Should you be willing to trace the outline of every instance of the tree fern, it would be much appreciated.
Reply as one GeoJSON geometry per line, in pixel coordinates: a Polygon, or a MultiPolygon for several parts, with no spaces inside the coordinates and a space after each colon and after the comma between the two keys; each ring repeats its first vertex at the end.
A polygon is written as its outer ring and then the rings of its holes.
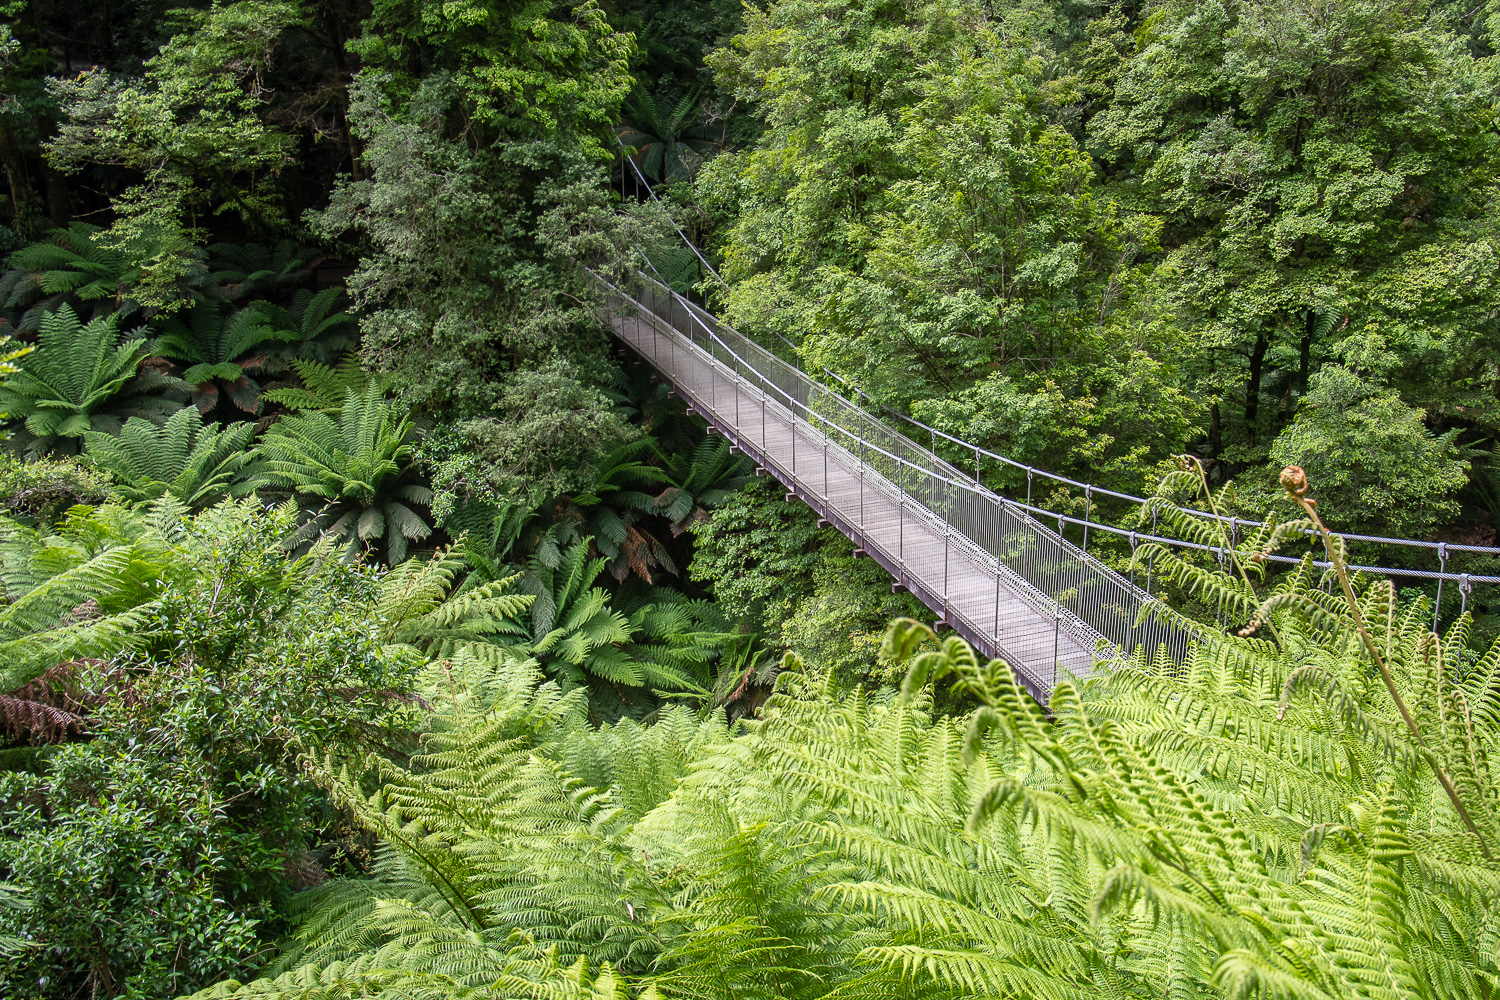
{"type": "Polygon", "coordinates": [[[40,329],[44,316],[64,305],[93,319],[117,311],[126,318],[139,309],[129,297],[129,288],[140,279],[142,269],[126,260],[124,253],[96,242],[93,237],[101,228],[76,220],[64,228],[52,229],[42,240],[14,252],[7,261],[10,269],[0,278],[0,308],[24,310],[17,328],[28,334],[40,329]]]}
{"type": "Polygon", "coordinates": [[[139,502],[169,495],[190,507],[203,508],[228,495],[244,492],[244,482],[251,474],[259,451],[251,447],[255,430],[251,423],[204,424],[193,407],[184,407],[160,425],[136,417],[127,421],[118,435],[92,431],[85,432],[86,458],[115,479],[114,493],[126,501],[139,502]]]}
{"type": "Polygon", "coordinates": [[[403,562],[409,542],[428,538],[432,529],[412,508],[431,504],[431,490],[407,481],[415,433],[412,423],[372,380],[361,392],[349,391],[337,418],[318,412],[295,414],[276,423],[263,439],[264,465],[260,482],[292,492],[307,509],[307,519],[294,540],[305,545],[322,534],[345,543],[351,551],[370,546],[380,546],[391,563],[403,562]]]}
{"type": "Polygon", "coordinates": [[[191,388],[192,401],[201,413],[209,414],[225,400],[242,413],[258,414],[262,406],[262,378],[279,372],[287,367],[279,346],[298,340],[297,329],[278,329],[258,303],[230,312],[218,301],[200,300],[184,313],[169,318],[162,323],[162,333],[152,344],[152,352],[178,365],[181,379],[191,388]]]}
{"type": "Polygon", "coordinates": [[[355,344],[358,333],[358,323],[350,313],[335,308],[343,294],[342,289],[334,287],[315,292],[302,288],[293,293],[287,306],[283,307],[267,300],[259,300],[253,305],[265,324],[286,341],[296,345],[296,354],[326,363],[355,344]]]}
{"type": "Polygon", "coordinates": [[[685,94],[670,108],[658,103],[652,95],[640,88],[625,102],[630,125],[620,138],[623,143],[636,149],[641,170],[647,177],[656,180],[690,179],[695,165],[715,149],[715,145],[706,129],[699,124],[698,103],[701,92],[696,90],[685,94]]]}
{"type": "Polygon", "coordinates": [[[302,382],[301,386],[283,386],[267,390],[263,398],[294,411],[319,411],[332,414],[340,411],[350,393],[362,394],[370,382],[375,381],[385,388],[384,380],[379,375],[365,372],[356,353],[347,354],[335,368],[318,361],[303,359],[292,359],[289,364],[302,382]]]}
{"type": "Polygon", "coordinates": [[[289,284],[304,279],[317,259],[316,252],[300,246],[291,240],[280,240],[273,244],[247,243],[217,243],[209,246],[208,268],[214,278],[222,284],[223,294],[233,302],[259,294],[273,293],[289,284]]]}
{"type": "Polygon", "coordinates": [[[385,638],[391,642],[407,644],[433,658],[453,657],[461,648],[482,646],[508,651],[522,634],[517,624],[534,598],[530,595],[511,593],[516,577],[460,588],[459,577],[469,569],[461,553],[451,547],[424,561],[410,560],[393,568],[382,580],[375,612],[385,638]]]}
{"type": "Polygon", "coordinates": [[[730,493],[747,485],[754,480],[753,464],[742,455],[732,455],[727,439],[710,435],[703,439],[690,455],[683,455],[672,464],[670,486],[653,499],[653,509],[669,520],[675,534],[680,534],[692,520],[705,516],[704,509],[720,502],[730,493]]]}
{"type": "Polygon", "coordinates": [[[71,307],[65,305],[43,317],[37,348],[20,360],[20,371],[0,381],[0,411],[17,424],[10,445],[32,458],[49,451],[76,453],[86,430],[118,432],[125,418],[132,415],[160,419],[180,408],[181,402],[162,394],[175,392],[179,382],[140,366],[146,352],[144,339],[120,340],[114,317],[98,318],[82,325],[71,307]]]}
{"type": "Polygon", "coordinates": [[[55,535],[44,535],[6,519],[0,519],[0,577],[8,603],[0,607],[0,652],[5,668],[0,674],[0,691],[7,691],[29,681],[61,661],[107,656],[131,646],[136,621],[135,610],[153,596],[153,580],[171,580],[181,564],[174,564],[167,542],[118,509],[76,508],[55,535]]]}
{"type": "Polygon", "coordinates": [[[527,652],[568,687],[594,683],[597,697],[615,706],[607,715],[654,705],[653,693],[688,693],[706,697],[716,681],[712,665],[729,637],[723,618],[707,602],[688,602],[675,592],[660,589],[617,605],[606,591],[594,585],[607,566],[607,558],[591,558],[588,538],[557,553],[555,565],[548,562],[545,553],[536,554],[517,586],[535,596],[527,614],[514,620],[527,652]]]}
{"type": "MultiPolygon", "coordinates": [[[[521,987],[502,970],[551,948],[558,967],[606,962],[634,990],[686,997],[1000,997],[1081,1000],[1092,997],[1489,998],[1500,974],[1495,933],[1500,864],[1487,855],[1500,801],[1490,763],[1496,747],[1500,646],[1466,657],[1467,621],[1443,637],[1429,632],[1430,606],[1399,606],[1385,581],[1360,581],[1346,606],[1307,598],[1315,581],[1305,565],[1271,587],[1242,591],[1243,575],[1213,584],[1256,601],[1237,606],[1262,627],[1250,636],[1203,631],[1181,661],[1144,651],[1080,684],[1060,683],[1046,708],[1029,698],[1005,662],[983,660],[964,641],[906,619],[891,626],[883,653],[909,669],[903,691],[835,693],[830,680],[789,657],[758,720],[734,726],[673,707],[649,727],[629,720],[593,729],[557,706],[557,687],[531,691],[539,665],[515,657],[494,668],[466,649],[433,675],[435,714],[424,754],[403,766],[323,767],[326,780],[389,846],[373,878],[322,890],[287,961],[266,979],[220,995],[293,996],[322,982],[393,998],[448,984],[454,995],[508,996],[521,987]],[[935,715],[936,686],[952,683],[973,708],[962,716],[935,715]],[[1357,621],[1384,655],[1392,687],[1371,667],[1357,621]]],[[[587,602],[601,565],[580,549],[563,553],[528,614],[549,635],[587,602]]]]}
{"type": "MultiPolygon", "coordinates": [[[[589,538],[599,554],[607,559],[607,571],[619,583],[633,575],[648,583],[653,582],[653,571],[660,569],[675,574],[679,570],[663,542],[650,531],[646,516],[654,512],[655,489],[668,481],[667,472],[651,462],[659,456],[652,438],[644,437],[620,446],[601,459],[592,485],[586,490],[557,500],[545,544],[567,546],[589,538]]],[[[532,538],[526,542],[533,549],[543,540],[532,538]]]]}

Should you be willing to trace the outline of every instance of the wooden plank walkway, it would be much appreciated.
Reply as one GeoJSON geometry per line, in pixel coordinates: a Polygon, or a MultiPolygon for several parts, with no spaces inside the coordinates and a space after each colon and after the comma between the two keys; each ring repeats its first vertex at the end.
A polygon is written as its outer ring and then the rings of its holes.
{"type": "Polygon", "coordinates": [[[1043,702],[1059,677],[1088,675],[1095,663],[1095,632],[874,469],[803,418],[795,417],[786,404],[742,379],[666,321],[631,299],[621,301],[631,312],[613,318],[614,333],[646,359],[707,422],[814,509],[890,572],[897,586],[909,590],[985,655],[1007,660],[1033,695],[1043,702]]]}

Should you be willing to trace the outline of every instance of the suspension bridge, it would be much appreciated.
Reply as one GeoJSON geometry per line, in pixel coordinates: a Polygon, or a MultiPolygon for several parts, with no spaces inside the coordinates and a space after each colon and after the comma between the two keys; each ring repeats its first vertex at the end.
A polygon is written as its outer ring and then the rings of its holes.
{"type": "Polygon", "coordinates": [[[1183,652],[1189,637],[1175,625],[1140,613],[1154,599],[1137,585],[914,440],[715,319],[710,313],[651,278],[639,276],[632,289],[609,286],[615,334],[652,366],[708,425],[785,486],[788,497],[802,500],[890,574],[896,589],[907,590],[985,655],[1009,662],[1028,691],[1043,701],[1060,677],[1088,675],[1098,660],[1127,656],[1137,645],[1183,652]]]}
{"type": "MultiPolygon", "coordinates": [[[[654,277],[636,273],[624,288],[605,281],[614,333],[654,368],[708,425],[785,486],[788,498],[800,499],[891,574],[894,589],[908,591],[985,656],[1006,660],[1031,694],[1044,703],[1058,679],[1087,676],[1100,662],[1124,658],[1140,648],[1181,658],[1193,636],[1172,617],[1152,614],[1161,603],[1132,576],[1120,573],[1087,551],[1090,531],[1118,535],[1134,551],[1139,541],[1197,550],[1226,561],[1227,549],[1096,520],[1096,497],[1140,506],[1144,499],[1035,469],[885,409],[854,390],[842,395],[744,335],[654,277]],[[1033,507],[1031,483],[1038,477],[1084,493],[1084,517],[1033,507]],[[979,481],[984,460],[1026,473],[1026,501],[1005,497],[979,481]],[[973,476],[941,457],[938,448],[973,457],[973,476]],[[1081,528],[1081,547],[1063,535],[1068,527],[1081,528]]],[[[1352,569],[1411,583],[1436,583],[1433,628],[1441,619],[1445,584],[1458,591],[1462,614],[1477,586],[1500,584],[1500,575],[1451,571],[1450,559],[1470,558],[1486,569],[1500,561],[1500,547],[1344,534],[1347,541],[1435,555],[1439,568],[1354,565],[1352,569]]],[[[630,157],[623,158],[637,185],[635,197],[657,197],[630,157]]],[[[709,275],[716,273],[680,229],[678,234],[709,275]]],[[[1229,519],[1230,538],[1260,522],[1229,519]]],[[[1298,564],[1298,556],[1269,555],[1272,563],[1298,564]]],[[[1177,508],[1190,516],[1209,517],[1204,511],[1177,508]]]]}

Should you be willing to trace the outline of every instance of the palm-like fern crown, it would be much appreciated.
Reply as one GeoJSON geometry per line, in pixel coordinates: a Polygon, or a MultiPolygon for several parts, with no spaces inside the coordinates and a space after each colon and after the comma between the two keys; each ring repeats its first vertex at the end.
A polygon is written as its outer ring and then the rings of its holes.
{"type": "Polygon", "coordinates": [[[383,485],[400,474],[403,461],[412,455],[410,419],[397,411],[373,382],[362,393],[348,392],[338,419],[320,413],[289,416],[275,425],[267,436],[268,466],[275,482],[329,500],[349,499],[366,507],[377,498],[383,485]]]}
{"type": "Polygon", "coordinates": [[[422,562],[413,558],[393,568],[382,581],[376,612],[386,642],[406,644],[432,657],[448,658],[467,648],[472,655],[492,664],[506,658],[523,631],[516,624],[534,599],[529,595],[512,593],[516,577],[471,585],[459,584],[469,568],[461,550],[451,547],[422,562]]]}
{"type": "Polygon", "coordinates": [[[545,664],[548,672],[564,680],[570,687],[584,684],[590,674],[608,678],[616,683],[637,684],[640,680],[632,675],[619,649],[630,640],[633,631],[625,616],[611,607],[606,591],[593,586],[608,562],[602,558],[590,558],[588,541],[581,541],[554,555],[544,550],[533,556],[522,587],[535,596],[528,615],[529,650],[545,664]]]}
{"type": "Polygon", "coordinates": [[[315,261],[315,251],[302,247],[291,240],[281,240],[274,244],[213,244],[208,248],[210,256],[208,267],[214,278],[222,283],[227,298],[237,300],[302,279],[315,261]]]}
{"type": "MultiPolygon", "coordinates": [[[[531,558],[527,572],[518,578],[517,587],[532,597],[527,614],[511,614],[507,628],[510,638],[493,640],[518,655],[535,657],[546,673],[570,689],[603,681],[618,710],[652,702],[651,692],[691,693],[706,696],[714,685],[714,663],[729,640],[724,620],[709,602],[687,600],[672,590],[655,590],[617,607],[608,592],[594,585],[607,566],[607,558],[590,556],[590,539],[584,538],[561,550],[543,546],[531,558]]],[[[606,694],[596,686],[596,696],[606,694]]]]}
{"type": "Polygon", "coordinates": [[[150,375],[136,376],[145,351],[143,338],[120,340],[114,316],[96,318],[83,325],[71,307],[65,305],[43,317],[38,346],[21,361],[20,370],[0,382],[0,411],[23,424],[22,444],[28,454],[36,455],[62,442],[77,441],[88,430],[111,430],[119,428],[122,414],[166,415],[180,406],[155,392],[172,381],[150,375]]]}
{"type": "Polygon", "coordinates": [[[710,134],[696,122],[698,101],[702,90],[689,91],[670,107],[664,106],[646,91],[638,89],[625,103],[631,125],[619,136],[622,144],[639,149],[639,165],[644,175],[655,180],[673,180],[691,177],[690,161],[694,155],[702,158],[716,148],[710,134]]]}
{"type": "Polygon", "coordinates": [[[293,411],[320,411],[332,414],[340,412],[349,393],[363,394],[372,381],[383,391],[389,387],[380,375],[365,372],[357,354],[351,353],[343,358],[336,367],[319,361],[303,359],[292,359],[289,364],[302,382],[301,387],[281,387],[269,390],[264,394],[266,399],[293,411]]]}
{"type": "Polygon", "coordinates": [[[127,296],[127,289],[140,278],[140,269],[130,264],[121,251],[97,243],[92,237],[101,231],[98,226],[74,221],[65,228],[51,230],[42,241],[15,251],[7,261],[10,270],[0,277],[0,308],[24,308],[24,313],[17,327],[23,332],[37,332],[45,316],[65,303],[97,316],[117,310],[126,317],[138,308],[127,296]]]}
{"type": "Polygon", "coordinates": [[[191,507],[204,507],[230,494],[242,492],[241,484],[248,478],[259,451],[251,447],[255,425],[245,422],[226,425],[204,424],[193,407],[183,407],[161,426],[137,417],[127,421],[118,435],[92,431],[85,432],[87,458],[97,467],[109,473],[116,480],[115,494],[130,502],[149,500],[167,494],[191,507]]]}
{"type": "Polygon", "coordinates": [[[20,377],[6,382],[6,388],[13,392],[31,391],[37,398],[64,404],[74,413],[86,414],[102,405],[132,376],[142,355],[143,339],[127,340],[121,344],[114,317],[96,319],[82,325],[71,307],[63,306],[43,319],[38,348],[23,366],[20,377]]]}
{"type": "Polygon", "coordinates": [[[289,306],[284,308],[268,300],[259,300],[251,306],[284,341],[297,344],[300,351],[320,361],[326,362],[354,344],[358,332],[356,319],[347,312],[335,308],[343,292],[338,288],[329,288],[315,293],[302,288],[293,293],[289,306]]]}
{"type": "Polygon", "coordinates": [[[219,302],[199,301],[185,315],[172,317],[163,324],[164,333],[152,345],[153,352],[180,365],[182,379],[192,387],[193,398],[200,411],[207,413],[218,404],[221,394],[227,395],[237,408],[250,414],[260,411],[262,388],[256,376],[283,370],[286,364],[278,355],[278,346],[299,339],[297,330],[278,329],[258,303],[226,314],[219,302]]]}
{"type": "Polygon", "coordinates": [[[706,436],[689,456],[678,458],[671,471],[671,485],[656,497],[653,504],[655,510],[673,522],[674,531],[680,533],[692,519],[703,514],[704,508],[716,505],[732,492],[742,488],[754,480],[753,464],[746,457],[733,455],[730,451],[728,441],[720,437],[706,436]]]}
{"type": "Polygon", "coordinates": [[[361,392],[349,391],[337,419],[320,411],[287,416],[274,425],[263,440],[265,460],[261,482],[287,489],[305,499],[319,499],[329,506],[308,521],[299,540],[306,541],[323,531],[356,545],[384,539],[391,563],[404,561],[408,542],[427,537],[431,529],[407,504],[431,504],[431,491],[424,487],[399,482],[409,467],[414,429],[410,418],[385,396],[381,386],[372,379],[361,392]]]}
{"type": "Polygon", "coordinates": [[[111,656],[134,646],[141,606],[155,595],[153,580],[171,582],[192,571],[192,561],[174,558],[166,527],[183,511],[180,505],[166,501],[148,516],[133,515],[120,507],[74,508],[54,533],[42,533],[0,517],[0,584],[4,591],[0,619],[0,692],[24,684],[60,662],[111,656]]]}
{"type": "MultiPolygon", "coordinates": [[[[561,498],[555,506],[555,522],[546,529],[549,535],[544,544],[567,546],[590,537],[600,554],[606,558],[609,573],[618,583],[633,574],[650,584],[653,580],[652,571],[659,568],[673,574],[679,570],[664,544],[641,523],[644,516],[653,513],[653,496],[657,487],[669,480],[666,471],[649,461],[660,457],[652,438],[643,437],[615,448],[600,461],[591,487],[573,496],[561,498]]],[[[532,539],[533,546],[542,540],[532,539]]]]}

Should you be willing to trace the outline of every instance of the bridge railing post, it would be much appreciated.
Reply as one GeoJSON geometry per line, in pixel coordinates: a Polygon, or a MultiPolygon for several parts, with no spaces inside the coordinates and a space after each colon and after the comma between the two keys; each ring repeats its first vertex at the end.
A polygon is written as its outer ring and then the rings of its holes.
{"type": "Polygon", "coordinates": [[[770,460],[769,450],[767,444],[767,428],[766,415],[769,393],[763,383],[760,402],[761,420],[761,437],[760,444],[762,457],[765,462],[770,460]]]}
{"type": "Polygon", "coordinates": [[[1060,626],[1062,606],[1060,602],[1054,602],[1054,645],[1052,659],[1052,683],[1055,687],[1060,646],[1060,626]]]}
{"type": "Polygon", "coordinates": [[[993,632],[996,646],[998,650],[1001,632],[1000,608],[1001,602],[1001,564],[997,553],[996,559],[994,607],[994,625],[993,632]]]}
{"type": "MultiPolygon", "coordinates": [[[[942,526],[944,549],[943,600],[945,612],[945,617],[950,608],[949,589],[950,541],[950,526],[949,521],[945,520],[942,526]]],[[[951,520],[951,496],[949,496],[950,516],[951,520]]]]}
{"type": "Polygon", "coordinates": [[[905,584],[906,568],[904,556],[904,527],[905,493],[902,472],[902,459],[898,452],[896,456],[897,470],[897,479],[896,483],[898,504],[898,562],[902,575],[902,583],[905,584]]]}
{"type": "MultiPolygon", "coordinates": [[[[1439,574],[1434,611],[1433,624],[1432,628],[1435,633],[1439,626],[1439,619],[1441,607],[1444,580],[1443,576],[1439,574]]],[[[1448,556],[1447,542],[1440,542],[1437,550],[1440,564],[1440,574],[1445,573],[1448,556]]]]}
{"type": "Polygon", "coordinates": [[[791,477],[794,488],[797,482],[797,426],[797,415],[795,411],[796,403],[795,398],[789,394],[788,403],[790,415],[789,429],[791,440],[791,477]]]}
{"type": "Polygon", "coordinates": [[[832,500],[828,483],[828,437],[825,429],[823,436],[823,467],[822,471],[823,475],[823,488],[822,493],[824,501],[828,508],[828,513],[832,513],[832,500]]]}
{"type": "Polygon", "coordinates": [[[867,540],[865,536],[865,481],[866,477],[865,442],[862,435],[858,443],[859,515],[860,547],[868,549],[867,540]]]}

